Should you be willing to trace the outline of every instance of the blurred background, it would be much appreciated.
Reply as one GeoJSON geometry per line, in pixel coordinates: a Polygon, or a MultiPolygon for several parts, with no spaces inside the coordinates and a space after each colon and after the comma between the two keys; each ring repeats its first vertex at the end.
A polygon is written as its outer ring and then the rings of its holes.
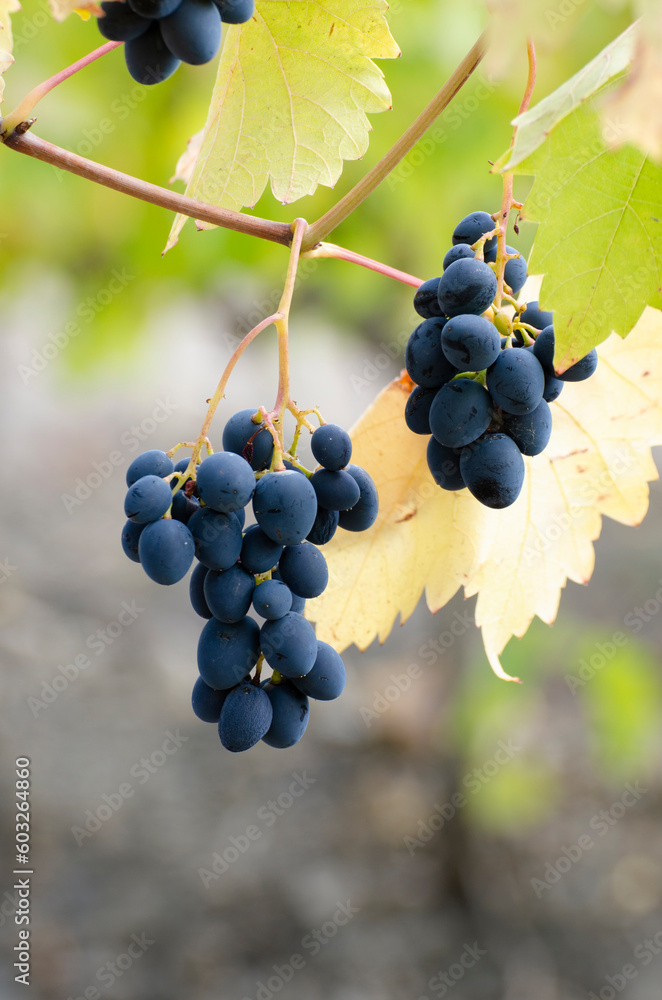
{"type": "MultiPolygon", "coordinates": [[[[473,603],[457,598],[433,618],[423,607],[382,646],[345,654],[350,682],[340,702],[314,705],[306,738],[288,752],[259,746],[237,758],[222,751],[214,729],[194,719],[189,703],[200,622],[189,607],[186,585],[158,589],[120,551],[125,468],[138,452],[193,438],[236,338],[273,309],[287,262],[284,249],[221,231],[198,233],[188,224],[175,250],[161,258],[171,221],[166,213],[7,151],[0,154],[0,323],[2,359],[0,404],[8,475],[3,503],[0,579],[2,746],[1,995],[22,995],[14,980],[13,791],[15,757],[32,759],[33,989],[42,1000],[182,1000],[312,1000],[418,1000],[451,994],[457,1000],[577,1000],[581,998],[659,1000],[662,965],[661,712],[662,490],[652,485],[650,515],[637,531],[605,522],[590,587],[568,586],[554,630],[535,622],[524,641],[510,643],[503,665],[526,681],[520,688],[494,679],[472,623],[473,603]]],[[[332,239],[425,278],[437,273],[455,221],[476,208],[496,210],[501,193],[488,165],[505,149],[526,76],[522,63],[498,82],[479,72],[441,120],[441,138],[413,154],[332,239]]],[[[398,350],[415,324],[409,289],[341,262],[321,260],[298,285],[292,319],[293,386],[300,403],[319,404],[328,419],[350,426],[402,364],[398,350]]],[[[183,69],[154,90],[134,86],[117,51],[52,93],[39,108],[38,135],[107,164],[165,186],[188,137],[203,125],[215,69],[183,69]]],[[[389,16],[404,56],[384,66],[395,110],[372,119],[374,135],[364,163],[348,164],[336,193],[324,189],[292,210],[264,196],[256,211],[272,219],[317,218],[389,147],[469,48],[484,23],[482,3],[396,3],[389,16]]],[[[17,62],[7,77],[5,111],[33,86],[99,44],[96,28],[73,17],[57,26],[46,17],[44,0],[27,0],[15,20],[17,62]]],[[[623,29],[628,15],[598,4],[560,4],[564,19],[541,52],[538,97],[551,91],[623,29]]],[[[240,363],[213,437],[234,409],[271,402],[276,386],[275,338],[267,332],[240,363]]],[[[517,245],[526,253],[534,233],[524,225],[517,245]]]]}

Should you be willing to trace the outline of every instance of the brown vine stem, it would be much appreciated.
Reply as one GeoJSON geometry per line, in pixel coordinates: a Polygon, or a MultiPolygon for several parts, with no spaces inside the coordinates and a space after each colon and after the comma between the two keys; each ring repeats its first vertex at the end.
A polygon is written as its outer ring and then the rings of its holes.
{"type": "MultiPolygon", "coordinates": [[[[500,309],[504,293],[504,271],[508,257],[506,247],[506,238],[508,221],[510,212],[514,205],[513,198],[513,185],[514,175],[512,171],[504,174],[502,204],[498,219],[500,229],[497,241],[497,260],[496,264],[497,282],[497,291],[495,299],[495,306],[500,309]]],[[[518,115],[523,114],[529,107],[535,85],[537,65],[536,54],[533,38],[528,38],[527,43],[528,71],[526,88],[519,108],[518,115]]],[[[517,131],[515,126],[509,148],[513,148],[517,131]]]]}
{"type": "Polygon", "coordinates": [[[338,259],[354,263],[411,286],[417,288],[423,283],[422,279],[401,271],[339,246],[327,243],[321,243],[317,247],[301,255],[307,258],[327,258],[338,259]]]}
{"type": "Polygon", "coordinates": [[[104,166],[54,145],[30,133],[19,135],[15,132],[3,142],[9,148],[60,168],[119,192],[190,217],[235,231],[257,236],[289,247],[292,239],[292,229],[289,224],[276,222],[212,206],[104,166]]]}
{"type": "Polygon", "coordinates": [[[477,68],[485,54],[487,45],[486,36],[484,32],[438,93],[390,150],[333,208],[308,228],[303,245],[304,252],[312,249],[327,236],[359,206],[393,170],[397,165],[411,150],[448,105],[477,68]]]}

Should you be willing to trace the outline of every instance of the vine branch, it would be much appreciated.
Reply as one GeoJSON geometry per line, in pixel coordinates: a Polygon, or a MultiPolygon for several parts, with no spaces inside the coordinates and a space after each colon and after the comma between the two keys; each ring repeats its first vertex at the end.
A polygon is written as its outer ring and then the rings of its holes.
{"type": "Polygon", "coordinates": [[[483,33],[434,98],[384,157],[332,208],[318,220],[309,226],[303,245],[303,252],[311,249],[323,240],[359,206],[394,169],[403,158],[407,155],[437,118],[445,109],[477,68],[485,55],[487,44],[487,33],[483,33]]]}
{"type": "Polygon", "coordinates": [[[50,143],[30,133],[19,135],[15,132],[3,142],[9,148],[60,168],[119,192],[187,216],[235,231],[257,236],[263,239],[289,246],[292,239],[292,227],[288,224],[267,220],[207,204],[101,165],[50,143]]]}

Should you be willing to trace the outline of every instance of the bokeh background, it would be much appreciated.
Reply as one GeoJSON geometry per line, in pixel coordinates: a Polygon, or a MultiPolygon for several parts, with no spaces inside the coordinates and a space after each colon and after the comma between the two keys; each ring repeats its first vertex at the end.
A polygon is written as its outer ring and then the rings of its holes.
{"type": "MultiPolygon", "coordinates": [[[[457,598],[433,618],[423,607],[381,647],[347,653],[349,685],[340,702],[315,705],[306,738],[289,752],[260,746],[237,758],[222,752],[214,730],[193,718],[189,703],[200,622],[189,608],[186,587],[158,588],[124,557],[119,545],[125,468],[138,451],[192,438],[237,336],[271,310],[287,262],[284,249],[220,231],[199,234],[189,223],[176,250],[161,258],[170,223],[168,214],[4,150],[0,155],[0,399],[6,468],[0,551],[2,756],[1,995],[12,999],[24,989],[13,982],[13,781],[16,756],[33,760],[33,994],[47,1000],[83,997],[110,1000],[272,1000],[416,1000],[451,995],[458,1000],[659,999],[662,974],[661,712],[662,490],[652,485],[650,515],[637,531],[605,522],[590,587],[568,586],[554,630],[538,623],[504,655],[505,667],[525,679],[522,688],[496,681],[488,668],[473,621],[473,603],[457,598]]],[[[335,241],[424,277],[436,274],[455,222],[473,208],[496,209],[501,191],[488,166],[505,148],[525,77],[525,65],[515,63],[499,82],[480,72],[441,120],[442,138],[415,153],[334,236],[335,241]]],[[[342,262],[321,261],[299,282],[292,320],[294,395],[348,427],[401,365],[397,350],[415,322],[408,289],[342,262]]],[[[188,69],[153,90],[132,85],[117,51],[51,94],[39,108],[38,135],[158,184],[166,184],[188,137],[203,124],[214,68],[188,69]]],[[[264,196],[257,210],[269,218],[318,217],[388,148],[470,46],[485,20],[482,3],[396,2],[389,16],[404,56],[383,66],[394,97],[394,111],[373,118],[374,135],[364,163],[348,164],[336,193],[324,189],[293,211],[264,196]]],[[[45,0],[27,0],[15,20],[17,62],[8,75],[5,110],[33,86],[98,44],[96,29],[74,17],[58,27],[45,15],[45,0]]],[[[624,28],[628,15],[598,4],[564,3],[540,59],[539,97],[552,90],[624,28]]],[[[241,363],[217,422],[241,407],[270,402],[276,383],[275,344],[268,332],[241,363]]],[[[534,232],[524,225],[518,245],[526,252],[534,232]]]]}

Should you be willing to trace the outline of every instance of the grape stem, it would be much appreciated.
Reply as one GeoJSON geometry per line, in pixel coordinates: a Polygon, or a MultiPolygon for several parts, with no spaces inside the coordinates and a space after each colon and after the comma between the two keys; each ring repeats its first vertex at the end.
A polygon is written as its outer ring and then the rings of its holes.
{"type": "MultiPolygon", "coordinates": [[[[504,174],[503,183],[503,192],[501,209],[496,219],[498,224],[496,269],[497,279],[497,290],[495,298],[495,307],[500,310],[504,294],[504,277],[505,267],[509,257],[506,247],[506,239],[509,216],[513,207],[523,207],[513,200],[513,189],[514,175],[512,171],[504,174]]],[[[534,40],[530,37],[527,41],[528,73],[525,91],[519,109],[518,115],[523,114],[529,107],[535,85],[537,64],[534,40]]],[[[514,128],[509,148],[513,149],[518,127],[514,128]]]]}
{"type": "Polygon", "coordinates": [[[278,417],[281,454],[284,447],[284,416],[287,409],[294,405],[291,396],[289,356],[289,315],[295,286],[303,239],[308,226],[306,220],[298,217],[293,224],[293,236],[287,273],[283,292],[276,315],[276,326],[278,337],[279,375],[278,393],[274,408],[274,412],[278,417]]]}
{"type": "Polygon", "coordinates": [[[0,136],[7,137],[11,136],[17,126],[27,118],[40,100],[61,83],[122,44],[121,42],[109,41],[104,44],[45,81],[28,93],[14,110],[9,113],[2,121],[0,127],[0,136]]]}
{"type": "Polygon", "coordinates": [[[348,249],[328,243],[322,243],[313,249],[302,254],[305,258],[332,258],[346,261],[357,264],[415,288],[423,284],[423,280],[394,268],[371,259],[348,249]]]}

